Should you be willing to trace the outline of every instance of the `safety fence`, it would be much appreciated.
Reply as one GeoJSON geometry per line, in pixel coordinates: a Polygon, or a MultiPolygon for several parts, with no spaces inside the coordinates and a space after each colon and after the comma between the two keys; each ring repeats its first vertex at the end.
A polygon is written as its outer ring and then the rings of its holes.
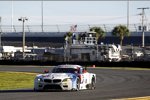
{"type": "MultiPolygon", "coordinates": [[[[90,31],[88,30],[92,27],[100,27],[106,32],[111,32],[114,27],[118,25],[119,24],[95,24],[91,25],[93,24],[87,25],[71,25],[67,24],[65,25],[42,25],[44,26],[40,25],[25,25],[24,28],[25,32],[67,32],[71,30],[71,28],[75,28],[75,30],[73,31],[80,32],[85,32],[90,31]]],[[[0,28],[0,32],[22,32],[23,28],[21,25],[1,25],[0,28]]],[[[141,24],[130,24],[128,27],[131,32],[137,32],[142,31],[141,24]]],[[[144,25],[145,32],[146,31],[150,31],[150,24],[146,24],[148,25],[144,25]]],[[[126,24],[123,25],[127,26],[126,24]]]]}

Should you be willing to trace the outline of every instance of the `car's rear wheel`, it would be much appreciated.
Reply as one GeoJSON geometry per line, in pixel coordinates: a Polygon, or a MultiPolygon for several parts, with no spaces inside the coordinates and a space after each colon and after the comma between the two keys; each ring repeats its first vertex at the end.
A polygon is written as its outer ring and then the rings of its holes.
{"type": "Polygon", "coordinates": [[[95,89],[95,78],[92,79],[91,88],[92,90],[95,89]]]}
{"type": "Polygon", "coordinates": [[[95,89],[95,78],[92,78],[91,83],[88,87],[88,89],[93,90],[95,89]]]}

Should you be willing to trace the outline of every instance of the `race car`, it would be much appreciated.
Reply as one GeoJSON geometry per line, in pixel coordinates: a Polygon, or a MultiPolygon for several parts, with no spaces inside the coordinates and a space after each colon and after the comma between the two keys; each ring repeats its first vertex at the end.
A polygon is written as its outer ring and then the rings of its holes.
{"type": "Polygon", "coordinates": [[[95,89],[96,78],[96,74],[87,72],[86,68],[83,67],[79,65],[59,65],[53,68],[51,73],[48,71],[45,72],[47,73],[37,75],[34,81],[34,90],[38,91],[41,90],[73,90],[75,91],[87,89],[95,89]]]}

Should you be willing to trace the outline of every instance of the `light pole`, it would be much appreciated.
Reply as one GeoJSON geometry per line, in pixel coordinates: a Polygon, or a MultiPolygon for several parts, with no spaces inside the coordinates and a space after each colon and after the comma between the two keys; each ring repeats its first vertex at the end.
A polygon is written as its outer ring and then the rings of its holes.
{"type": "Polygon", "coordinates": [[[14,2],[13,4],[14,0],[12,0],[11,3],[11,15],[12,13],[11,20],[11,30],[13,33],[13,23],[14,11],[14,2]]]}
{"type": "Polygon", "coordinates": [[[23,35],[23,39],[22,50],[22,55],[24,60],[25,58],[25,34],[24,25],[25,21],[29,20],[25,17],[22,17],[18,19],[18,21],[22,21],[23,22],[22,27],[23,35]]]}
{"type": "Polygon", "coordinates": [[[41,22],[42,26],[42,33],[44,31],[43,26],[43,0],[41,2],[41,12],[42,24],[41,22]]]}
{"type": "Polygon", "coordinates": [[[147,7],[145,8],[136,8],[138,9],[142,9],[142,14],[141,12],[142,20],[142,47],[145,47],[145,39],[144,30],[145,32],[144,25],[144,18],[145,14],[144,10],[146,9],[150,9],[147,7]]]}
{"type": "Polygon", "coordinates": [[[129,6],[130,8],[129,4],[129,0],[127,0],[127,27],[129,30],[129,6]]]}

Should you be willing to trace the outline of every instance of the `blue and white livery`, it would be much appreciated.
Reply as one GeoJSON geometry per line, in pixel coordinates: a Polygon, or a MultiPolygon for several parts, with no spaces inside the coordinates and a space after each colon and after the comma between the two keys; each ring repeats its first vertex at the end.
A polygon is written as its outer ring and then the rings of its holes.
{"type": "Polygon", "coordinates": [[[51,73],[47,72],[49,73],[41,74],[37,75],[34,81],[34,89],[38,91],[39,90],[77,90],[75,91],[86,89],[95,89],[96,78],[96,74],[87,72],[86,69],[79,65],[59,65],[55,67],[54,67],[51,73]]]}

